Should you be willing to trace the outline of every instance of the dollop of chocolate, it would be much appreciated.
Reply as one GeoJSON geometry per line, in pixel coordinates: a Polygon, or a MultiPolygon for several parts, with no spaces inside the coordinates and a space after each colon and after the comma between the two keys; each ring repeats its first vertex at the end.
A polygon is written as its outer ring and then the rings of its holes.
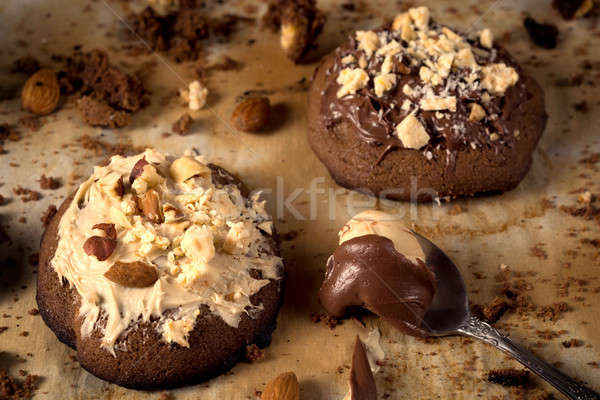
{"type": "Polygon", "coordinates": [[[350,395],[349,400],[377,400],[377,392],[375,380],[369,363],[365,347],[357,335],[355,343],[352,360],[352,364],[349,383],[350,387],[350,395]]]}
{"type": "Polygon", "coordinates": [[[422,337],[427,335],[422,326],[423,318],[432,303],[436,287],[435,276],[419,258],[414,262],[398,252],[389,238],[370,234],[353,238],[342,243],[328,260],[326,276],[319,293],[321,304],[334,317],[343,317],[349,307],[363,307],[378,315],[406,334],[422,337]]]}

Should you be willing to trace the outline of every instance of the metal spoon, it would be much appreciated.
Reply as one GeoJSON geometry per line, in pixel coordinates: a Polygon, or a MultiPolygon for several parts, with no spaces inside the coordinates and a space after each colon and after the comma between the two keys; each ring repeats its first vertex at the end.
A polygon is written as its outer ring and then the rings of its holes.
{"type": "Polygon", "coordinates": [[[585,400],[600,400],[600,394],[587,388],[549,364],[540,359],[530,352],[516,344],[505,335],[490,325],[471,315],[465,284],[458,269],[446,254],[429,240],[413,231],[410,231],[416,238],[426,257],[426,265],[436,274],[437,286],[432,305],[424,317],[422,327],[432,336],[462,335],[478,339],[490,344],[503,351],[544,379],[570,399],[585,400]]]}

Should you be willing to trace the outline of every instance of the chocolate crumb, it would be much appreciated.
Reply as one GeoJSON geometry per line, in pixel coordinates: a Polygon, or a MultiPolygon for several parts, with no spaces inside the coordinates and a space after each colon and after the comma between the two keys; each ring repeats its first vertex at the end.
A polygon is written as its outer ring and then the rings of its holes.
{"type": "Polygon", "coordinates": [[[30,131],[36,132],[39,131],[43,124],[42,125],[42,120],[37,116],[26,116],[19,118],[18,123],[19,126],[26,129],[30,131]]]}
{"type": "Polygon", "coordinates": [[[32,75],[40,69],[40,62],[33,56],[28,55],[19,58],[15,60],[12,67],[11,72],[16,73],[23,73],[28,75],[32,75]]]}
{"type": "Polygon", "coordinates": [[[59,178],[51,177],[47,177],[44,173],[40,178],[39,180],[40,184],[40,188],[44,190],[55,190],[61,187],[61,182],[59,178]]]}
{"type": "Polygon", "coordinates": [[[563,313],[569,311],[570,309],[567,303],[563,302],[559,302],[549,306],[544,306],[538,311],[537,316],[545,321],[546,320],[554,321],[558,320],[563,313]]]}
{"type": "Polygon", "coordinates": [[[558,31],[557,27],[551,24],[544,24],[536,22],[533,18],[528,16],[524,21],[524,25],[532,41],[537,45],[544,48],[549,49],[553,49],[557,47],[557,43],[559,31],[558,31]]]}
{"type": "Polygon", "coordinates": [[[561,343],[564,348],[579,347],[583,346],[583,344],[584,344],[582,340],[576,339],[575,340],[574,338],[567,341],[564,341],[561,343]]]}
{"type": "Polygon", "coordinates": [[[1,334],[7,330],[8,330],[8,327],[4,326],[1,326],[0,329],[0,334],[1,334]]]}
{"type": "Polygon", "coordinates": [[[28,375],[23,382],[12,377],[5,370],[0,370],[0,399],[6,400],[29,399],[33,397],[37,389],[37,385],[39,380],[39,377],[35,375],[28,375]]]}
{"type": "Polygon", "coordinates": [[[338,319],[331,316],[315,312],[311,314],[311,321],[315,324],[317,324],[321,322],[323,323],[331,329],[333,330],[336,326],[341,325],[342,321],[338,319]]]}
{"type": "Polygon", "coordinates": [[[509,308],[508,304],[505,300],[500,297],[496,297],[493,301],[485,306],[482,311],[483,316],[485,321],[491,324],[496,323],[509,308]]]}
{"type": "Polygon", "coordinates": [[[35,308],[31,309],[28,312],[29,315],[35,316],[39,315],[39,310],[35,308]]]}
{"type": "Polygon", "coordinates": [[[574,109],[579,112],[585,114],[589,112],[590,110],[589,104],[584,100],[584,101],[579,102],[574,105],[574,109]]]}
{"type": "Polygon", "coordinates": [[[182,115],[181,115],[179,119],[172,125],[172,132],[182,136],[186,135],[189,131],[190,127],[193,122],[193,120],[191,116],[187,113],[186,113],[182,115]]]}
{"type": "Polygon", "coordinates": [[[265,356],[265,352],[264,350],[259,348],[256,344],[252,344],[247,346],[246,347],[245,360],[252,363],[262,360],[265,356]]]}
{"type": "Polygon", "coordinates": [[[18,185],[13,188],[13,193],[18,196],[20,196],[21,201],[25,202],[36,201],[40,200],[43,196],[38,192],[30,189],[24,188],[19,185],[18,185]]]}
{"type": "Polygon", "coordinates": [[[530,254],[538,258],[546,260],[548,257],[547,252],[543,249],[541,248],[539,244],[536,245],[530,249],[530,254]]]}
{"type": "Polygon", "coordinates": [[[529,371],[525,370],[519,370],[510,368],[508,369],[491,370],[488,374],[487,380],[492,383],[513,387],[517,386],[521,387],[527,384],[530,376],[529,371]]]}

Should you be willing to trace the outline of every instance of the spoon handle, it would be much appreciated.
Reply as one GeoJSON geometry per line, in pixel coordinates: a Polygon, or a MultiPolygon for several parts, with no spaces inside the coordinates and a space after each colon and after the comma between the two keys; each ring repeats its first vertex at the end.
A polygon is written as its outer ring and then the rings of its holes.
{"type": "Polygon", "coordinates": [[[467,322],[457,330],[460,334],[481,340],[496,347],[505,352],[551,384],[558,390],[570,399],[577,400],[600,400],[600,394],[587,388],[549,364],[540,359],[531,352],[516,344],[505,335],[501,333],[490,325],[472,316],[470,316],[467,322]]]}

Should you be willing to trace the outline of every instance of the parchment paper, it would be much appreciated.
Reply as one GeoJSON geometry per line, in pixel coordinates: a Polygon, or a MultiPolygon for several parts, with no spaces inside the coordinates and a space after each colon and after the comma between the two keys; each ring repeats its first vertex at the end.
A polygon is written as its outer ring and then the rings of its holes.
{"type": "MultiPolygon", "coordinates": [[[[20,368],[43,377],[37,399],[92,398],[157,398],[160,394],[130,391],[102,381],[79,368],[72,351],[60,343],[39,317],[26,312],[35,307],[35,268],[28,263],[29,255],[37,252],[41,233],[40,215],[50,203],[57,205],[105,155],[95,154],[73,143],[84,134],[112,143],[120,142],[178,153],[192,147],[243,178],[251,188],[272,189],[267,195],[280,232],[298,234],[282,246],[289,273],[285,303],[265,359],[254,364],[240,363],[229,373],[201,385],[170,391],[176,399],[254,399],[267,382],[283,371],[295,371],[300,381],[302,399],[342,399],[346,391],[353,338],[376,327],[381,330],[386,359],[376,378],[381,398],[402,399],[536,398],[553,390],[536,377],[528,390],[514,390],[484,382],[490,369],[519,366],[491,347],[457,337],[425,341],[403,336],[372,316],[365,319],[365,329],[350,319],[331,331],[326,325],[311,322],[311,312],[322,312],[316,297],[327,257],[335,247],[337,231],[349,217],[362,208],[377,207],[404,214],[402,221],[426,234],[448,252],[462,270],[473,302],[485,304],[496,296],[502,283],[496,279],[502,263],[531,287],[526,293],[538,307],[566,300],[572,310],[554,321],[508,313],[499,323],[511,336],[566,372],[600,391],[600,335],[599,252],[593,245],[580,242],[582,238],[598,238],[598,223],[564,214],[555,206],[576,204],[577,194],[569,192],[583,188],[598,193],[598,169],[578,162],[588,153],[598,152],[599,96],[593,85],[599,84],[600,40],[593,20],[565,22],[550,8],[550,1],[425,1],[439,21],[461,28],[489,26],[545,88],[549,122],[528,176],[517,189],[509,193],[456,201],[450,204],[413,206],[400,203],[373,203],[371,198],[339,189],[310,150],[305,137],[306,93],[297,82],[311,77],[319,56],[333,49],[353,29],[376,26],[400,10],[399,2],[361,1],[356,12],[345,12],[335,1],[319,1],[330,17],[311,63],[295,66],[281,53],[277,36],[251,25],[233,36],[231,44],[206,46],[211,61],[225,54],[243,63],[241,71],[212,72],[206,81],[210,92],[208,108],[191,114],[196,119],[188,136],[162,136],[185,110],[175,92],[192,79],[192,64],[177,65],[152,55],[128,56],[120,50],[125,29],[119,19],[128,14],[127,1],[7,0],[0,2],[0,85],[3,97],[17,93],[27,77],[9,72],[13,61],[24,54],[36,55],[48,66],[51,53],[71,54],[73,46],[109,49],[111,60],[131,72],[142,68],[144,83],[152,92],[152,105],[133,116],[131,126],[115,131],[86,127],[70,102],[47,118],[40,132],[25,132],[21,142],[5,144],[7,154],[0,155],[0,193],[10,200],[0,208],[0,219],[13,241],[1,244],[2,258],[12,257],[16,264],[3,262],[0,278],[0,325],[9,329],[0,335],[0,366],[15,375],[20,368]],[[276,108],[270,130],[262,134],[243,134],[229,127],[229,118],[237,97],[247,90],[265,90],[276,108]],[[533,47],[520,23],[525,11],[539,19],[557,23],[561,32],[558,50],[544,50],[533,47]],[[42,201],[24,203],[11,192],[18,185],[43,192],[42,201]],[[37,181],[42,173],[62,178],[63,186],[57,191],[41,191],[37,181]],[[584,84],[577,86],[555,85],[584,72],[584,84]],[[539,331],[561,331],[559,337],[542,341],[539,331]],[[584,342],[580,347],[566,348],[560,343],[575,338],[584,342]],[[574,105],[586,99],[590,112],[576,112],[574,105]],[[582,69],[583,60],[592,60],[592,69],[582,69]],[[566,298],[563,285],[571,282],[566,298]],[[544,252],[531,255],[535,246],[544,252]],[[159,63],[150,69],[147,62],[159,63]]],[[[14,123],[23,115],[18,98],[0,101],[0,122],[14,123]]],[[[256,3],[256,16],[264,10],[263,2],[230,1],[229,12],[251,11],[256,3]]]]}

